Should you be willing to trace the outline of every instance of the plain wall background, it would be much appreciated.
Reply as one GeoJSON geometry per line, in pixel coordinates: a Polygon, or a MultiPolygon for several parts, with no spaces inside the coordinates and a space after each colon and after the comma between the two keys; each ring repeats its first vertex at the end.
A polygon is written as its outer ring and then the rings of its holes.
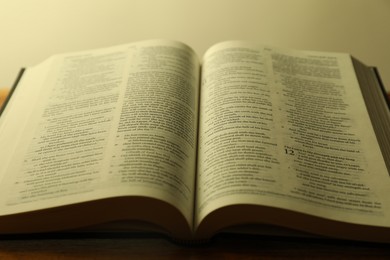
{"type": "Polygon", "coordinates": [[[390,0],[191,0],[33,0],[0,0],[0,87],[10,87],[21,67],[31,66],[56,53],[96,48],[154,38],[163,38],[182,41],[192,46],[200,57],[214,43],[225,40],[248,40],[271,45],[300,49],[346,52],[350,53],[368,65],[376,65],[379,69],[386,87],[390,91],[390,0]]]}

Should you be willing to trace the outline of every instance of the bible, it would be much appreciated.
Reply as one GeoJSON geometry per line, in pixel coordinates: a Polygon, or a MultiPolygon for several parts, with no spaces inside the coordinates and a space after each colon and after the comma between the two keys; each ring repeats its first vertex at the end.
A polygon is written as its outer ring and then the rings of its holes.
{"type": "Polygon", "coordinates": [[[390,124],[389,107],[383,94],[384,90],[376,69],[365,65],[349,54],[285,49],[241,41],[222,42],[210,47],[201,59],[184,43],[166,40],[149,40],[100,49],[55,55],[37,65],[23,70],[0,115],[0,236],[88,230],[118,224],[124,228],[157,231],[179,240],[198,241],[210,238],[222,232],[244,232],[260,234],[268,227],[290,230],[321,237],[390,243],[390,124]]]}

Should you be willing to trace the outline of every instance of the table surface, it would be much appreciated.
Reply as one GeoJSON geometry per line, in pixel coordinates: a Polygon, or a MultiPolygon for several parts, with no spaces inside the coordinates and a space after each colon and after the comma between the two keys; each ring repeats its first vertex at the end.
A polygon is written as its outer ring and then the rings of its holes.
{"type": "MultiPolygon", "coordinates": [[[[386,88],[390,91],[390,31],[387,27],[390,23],[390,1],[386,0],[236,0],[201,0],[193,1],[171,0],[160,1],[146,0],[83,0],[46,0],[26,1],[20,0],[6,1],[0,0],[0,87],[10,87],[20,68],[33,65],[56,53],[95,48],[154,38],[164,38],[182,41],[190,45],[200,56],[214,43],[225,40],[236,39],[253,41],[283,47],[329,51],[349,52],[367,64],[378,66],[386,88]]],[[[345,258],[390,257],[390,247],[386,245],[348,242],[302,239],[257,237],[218,237],[208,244],[194,247],[179,245],[165,238],[155,237],[105,237],[83,238],[55,238],[0,240],[0,258],[37,258],[42,259],[83,257],[100,258],[123,258],[131,256],[139,258],[195,258],[276,257],[294,257],[321,258],[340,257],[345,258]]]]}
{"type": "Polygon", "coordinates": [[[166,238],[152,237],[122,237],[114,238],[110,237],[90,238],[67,238],[19,240],[0,240],[0,259],[6,259],[10,258],[17,259],[25,258],[32,259],[85,258],[92,258],[105,259],[134,257],[136,259],[149,258],[156,258],[160,259],[207,258],[219,259],[224,258],[247,258],[270,257],[284,258],[288,257],[311,258],[324,258],[328,259],[332,257],[357,259],[378,258],[390,258],[390,249],[389,245],[355,242],[309,239],[299,239],[255,236],[224,236],[215,238],[207,244],[194,246],[178,245],[166,238]]]}

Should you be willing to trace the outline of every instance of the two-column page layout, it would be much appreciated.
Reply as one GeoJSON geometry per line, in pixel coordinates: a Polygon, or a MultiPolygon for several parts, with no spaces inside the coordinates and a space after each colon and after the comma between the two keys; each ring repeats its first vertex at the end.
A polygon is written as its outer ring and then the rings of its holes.
{"type": "Polygon", "coordinates": [[[261,233],[261,225],[272,225],[325,236],[372,241],[390,242],[390,183],[388,167],[390,142],[386,134],[390,128],[389,111],[373,71],[347,54],[291,50],[238,41],[224,42],[212,46],[200,62],[194,51],[183,43],[164,40],[151,40],[103,49],[56,55],[36,66],[26,69],[0,117],[0,234],[62,231],[115,221],[143,222],[152,224],[173,237],[184,239],[207,239],[225,228],[255,223],[253,231],[261,233]]]}

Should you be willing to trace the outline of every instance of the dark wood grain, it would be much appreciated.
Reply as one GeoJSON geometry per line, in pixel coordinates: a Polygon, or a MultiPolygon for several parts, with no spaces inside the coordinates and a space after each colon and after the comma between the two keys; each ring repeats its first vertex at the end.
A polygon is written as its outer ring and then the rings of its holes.
{"type": "Polygon", "coordinates": [[[153,258],[164,259],[203,258],[224,259],[269,257],[285,258],[289,257],[310,258],[331,258],[331,257],[360,259],[373,258],[390,258],[390,249],[389,245],[352,242],[348,242],[312,239],[301,239],[266,237],[252,237],[238,236],[228,237],[224,236],[213,239],[210,243],[194,246],[188,246],[176,244],[168,239],[156,237],[144,238],[68,238],[34,239],[28,240],[24,239],[0,240],[0,259],[24,259],[92,258],[105,259],[120,258],[149,259],[153,258]]]}
{"type": "Polygon", "coordinates": [[[1,107],[6,98],[8,94],[9,90],[8,88],[0,88],[0,107],[1,107]]]}

